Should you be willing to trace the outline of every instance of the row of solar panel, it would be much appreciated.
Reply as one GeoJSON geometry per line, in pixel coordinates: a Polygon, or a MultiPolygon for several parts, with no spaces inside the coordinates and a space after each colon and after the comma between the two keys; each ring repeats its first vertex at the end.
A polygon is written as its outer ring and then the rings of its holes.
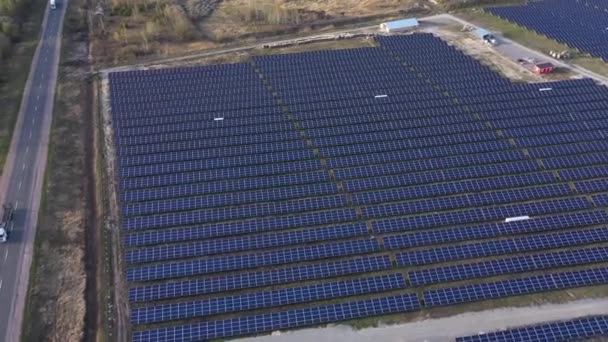
{"type": "Polygon", "coordinates": [[[328,300],[345,297],[378,293],[386,291],[406,288],[405,280],[402,274],[390,274],[365,278],[359,278],[283,289],[258,292],[248,294],[218,297],[210,299],[136,308],[131,310],[131,324],[145,324],[207,316],[288,305],[315,301],[328,300]]]}
{"type": "MultiPolygon", "coordinates": [[[[233,207],[212,208],[185,212],[174,212],[152,216],[130,217],[124,219],[123,224],[124,229],[150,229],[164,227],[216,222],[267,216],[288,214],[325,209],[345,207],[348,203],[346,197],[339,195],[332,195],[323,197],[289,200],[278,202],[257,203],[233,207]]],[[[556,184],[529,188],[509,189],[477,194],[468,194],[437,198],[412,200],[407,202],[385,203],[361,207],[363,218],[379,218],[395,216],[402,216],[428,212],[446,211],[460,208],[477,207],[568,196],[574,194],[567,184],[556,184]]],[[[196,205],[195,201],[193,204],[183,203],[187,208],[196,205]]]]}
{"type": "MultiPolygon", "coordinates": [[[[217,240],[199,242],[177,245],[166,245],[157,247],[133,249],[126,252],[126,259],[129,263],[133,262],[165,260],[226,253],[286,246],[297,244],[305,244],[365,236],[369,233],[364,223],[353,223],[333,226],[281,232],[263,235],[239,237],[217,240]]],[[[142,241],[130,241],[139,246],[142,241]]],[[[129,241],[125,241],[127,246],[129,241]]],[[[162,241],[168,243],[171,241],[162,241]]]]}
{"type": "Polygon", "coordinates": [[[500,237],[505,236],[531,233],[574,228],[578,227],[581,228],[608,223],[608,215],[602,211],[594,211],[590,212],[581,212],[558,214],[550,216],[511,222],[492,223],[479,225],[409,233],[405,234],[388,236],[383,238],[383,244],[386,249],[402,249],[432,245],[458,242],[470,240],[476,240],[500,237]]]}
{"type": "MultiPolygon", "coordinates": [[[[378,256],[345,261],[306,265],[268,271],[262,271],[222,276],[215,278],[131,288],[130,293],[130,301],[147,301],[197,295],[214,292],[265,286],[351,274],[391,268],[390,260],[386,257],[378,256]]],[[[419,265],[508,254],[536,251],[542,249],[560,248],[604,242],[608,241],[608,228],[595,228],[591,229],[552,233],[543,235],[529,236],[511,239],[444,247],[398,254],[397,258],[399,266],[419,265]]],[[[562,217],[571,222],[562,226],[559,218],[534,219],[526,222],[541,224],[547,223],[538,229],[527,230],[528,232],[545,230],[553,227],[557,230],[570,228],[578,223],[589,225],[598,222],[605,222],[605,212],[595,212],[592,217],[587,218],[575,215],[562,217]]],[[[513,223],[504,225],[510,228],[519,223],[513,223]]]]}
{"type": "MultiPolygon", "coordinates": [[[[158,242],[181,241],[193,239],[201,239],[280,230],[301,227],[306,227],[351,222],[357,219],[355,209],[340,209],[281,216],[207,225],[139,233],[137,239],[141,239],[158,242]]],[[[469,209],[459,212],[428,214],[414,217],[380,220],[371,223],[375,233],[386,233],[418,229],[437,228],[450,225],[484,222],[518,216],[529,215],[541,215],[545,214],[590,209],[590,204],[583,198],[570,198],[572,199],[552,200],[532,203],[503,205],[490,208],[469,209]]]]}
{"type": "MultiPolygon", "coordinates": [[[[335,194],[339,191],[334,183],[323,183],[297,186],[246,191],[208,195],[201,197],[193,197],[172,199],[165,197],[161,203],[156,198],[154,202],[138,203],[124,203],[122,211],[125,217],[156,214],[172,211],[178,211],[200,209],[224,206],[230,206],[271,201],[335,194]]],[[[357,205],[372,204],[387,201],[393,201],[453,195],[462,193],[495,190],[512,187],[519,187],[546,184],[555,181],[553,174],[547,172],[538,174],[510,175],[495,178],[463,181],[452,183],[447,182],[438,184],[417,186],[359,193],[352,194],[352,203],[357,205]]],[[[585,191],[583,187],[591,187],[593,183],[585,182],[576,187],[579,192],[597,192],[608,191],[605,186],[585,191]]],[[[385,184],[382,179],[377,182],[381,187],[385,187],[392,183],[396,183],[397,179],[388,179],[385,184]]],[[[374,183],[361,182],[367,187],[374,183]]],[[[400,179],[408,179],[401,175],[400,179]]],[[[463,178],[468,178],[465,173],[463,178]]],[[[440,180],[445,181],[444,176],[440,180]]]]}
{"type": "Polygon", "coordinates": [[[389,256],[372,256],[336,261],[302,265],[283,268],[234,274],[226,274],[215,277],[134,287],[129,288],[129,301],[136,303],[148,302],[176,298],[186,297],[253,288],[301,282],[305,281],[353,275],[378,271],[388,270],[393,267],[389,256]]]}
{"type": "Polygon", "coordinates": [[[529,272],[559,267],[568,267],[608,261],[608,248],[604,247],[590,248],[514,257],[505,259],[492,260],[488,261],[470,264],[462,264],[451,266],[408,272],[408,276],[411,282],[412,286],[422,286],[448,282],[487,277],[523,272],[529,272]]]}
{"type": "MultiPolygon", "coordinates": [[[[212,321],[159,329],[134,332],[133,341],[184,340],[195,340],[221,338],[250,334],[331,322],[341,320],[365,317],[382,314],[411,311],[420,309],[420,305],[415,294],[403,295],[321,306],[234,318],[221,321],[212,321]]],[[[608,283],[608,269],[592,269],[588,270],[517,279],[492,283],[472,285],[465,287],[424,292],[425,306],[448,305],[465,301],[479,300],[576,287],[608,283]]]]}
{"type": "MultiPolygon", "coordinates": [[[[496,133],[489,131],[471,132],[467,134],[461,133],[449,133],[436,137],[422,137],[416,138],[412,136],[427,134],[428,130],[418,129],[412,134],[408,131],[388,131],[376,133],[364,133],[334,137],[318,138],[313,141],[314,146],[319,147],[320,154],[327,157],[355,155],[361,153],[380,152],[449,145],[500,139],[496,133]]],[[[198,160],[212,158],[246,158],[245,151],[264,157],[264,153],[286,154],[287,158],[298,151],[308,148],[303,140],[298,140],[274,144],[261,145],[259,149],[254,145],[249,145],[242,151],[232,146],[213,149],[204,149],[180,151],[123,157],[119,157],[119,164],[124,167],[159,164],[173,162],[198,160]]],[[[505,135],[527,135],[534,136],[532,140],[524,138],[523,142],[527,145],[531,144],[536,146],[561,144],[565,142],[586,141],[602,135],[602,131],[585,132],[590,123],[585,122],[554,125],[552,129],[530,127],[526,129],[522,128],[519,132],[509,129],[502,130],[505,135]],[[572,135],[558,136],[551,135],[559,132],[572,135]]],[[[605,141],[600,141],[581,146],[549,146],[550,155],[542,152],[548,149],[540,149],[532,152],[534,157],[558,156],[565,154],[571,154],[572,149],[578,151],[577,153],[592,152],[604,146],[605,141]]],[[[466,131],[470,125],[462,125],[456,124],[443,131],[466,131]]]]}
{"type": "Polygon", "coordinates": [[[505,330],[477,335],[458,337],[455,342],[517,342],[521,341],[536,342],[544,342],[549,341],[558,342],[562,342],[591,339],[603,336],[608,336],[608,316],[598,316],[577,319],[575,320],[547,323],[520,328],[512,328],[505,330]]]}
{"type": "Polygon", "coordinates": [[[373,221],[372,224],[373,231],[377,233],[387,233],[412,230],[417,229],[424,229],[450,225],[464,224],[496,220],[502,220],[509,217],[529,216],[562,212],[568,212],[592,208],[590,204],[584,197],[571,197],[566,199],[548,200],[537,202],[509,204],[483,208],[468,209],[455,212],[438,213],[373,221]]]}
{"type": "MultiPolygon", "coordinates": [[[[299,212],[316,211],[326,209],[347,207],[348,203],[347,197],[341,194],[322,197],[290,200],[278,202],[269,202],[257,204],[250,204],[237,207],[225,207],[205,209],[196,211],[178,212],[174,212],[152,216],[142,216],[126,218],[123,221],[123,229],[151,229],[165,227],[209,223],[251,218],[299,213],[299,212]]],[[[557,190],[553,190],[554,196],[563,195],[557,190]]],[[[552,195],[548,191],[547,196],[552,195]]]]}
{"type": "MultiPolygon", "coordinates": [[[[352,120],[366,120],[358,122],[375,122],[405,118],[423,120],[428,120],[438,116],[444,116],[442,120],[450,120],[451,115],[458,114],[467,117],[463,110],[456,107],[440,107],[430,106],[424,110],[406,111],[397,104],[382,104],[380,108],[376,106],[370,107],[351,107],[341,108],[321,115],[317,113],[298,113],[298,119],[305,128],[314,127],[330,126],[334,124],[351,124],[352,120]],[[379,117],[363,115],[373,113],[379,117]],[[327,124],[325,120],[335,120],[327,124]]],[[[571,118],[576,117],[579,113],[606,107],[606,101],[578,102],[576,98],[566,95],[570,100],[569,104],[558,106],[536,106],[530,105],[514,110],[499,110],[484,114],[485,117],[497,119],[524,117],[533,117],[552,114],[565,114],[572,115],[571,118]]],[[[210,119],[220,116],[214,112],[199,112],[199,113],[168,116],[161,116],[130,119],[128,118],[118,119],[116,123],[117,127],[132,127],[182,123],[193,121],[203,121],[210,127],[217,127],[210,119]]],[[[247,115],[248,111],[239,112],[225,111],[220,114],[233,125],[245,125],[272,122],[285,122],[289,120],[286,116],[282,116],[282,112],[278,106],[254,110],[260,112],[254,117],[247,115]]],[[[428,124],[417,124],[411,127],[430,126],[435,125],[435,123],[428,124]]],[[[443,124],[440,120],[438,124],[443,124]]]]}
{"type": "Polygon", "coordinates": [[[325,171],[320,171],[303,172],[306,170],[297,170],[301,173],[283,175],[269,176],[257,178],[253,178],[229,180],[216,180],[210,179],[211,182],[207,183],[193,184],[159,188],[147,188],[128,191],[124,191],[121,195],[122,202],[134,202],[155,200],[212,194],[217,194],[230,192],[272,188],[326,182],[330,182],[330,175],[325,171]]]}
{"type": "Polygon", "coordinates": [[[463,245],[442,247],[426,250],[402,253],[397,255],[397,264],[401,266],[423,265],[444,262],[495,256],[497,255],[527,252],[531,252],[548,249],[570,247],[604,242],[608,241],[608,228],[597,228],[585,230],[562,232],[511,239],[464,244],[463,245]]]}
{"type": "Polygon", "coordinates": [[[425,291],[424,294],[424,300],[425,306],[430,307],[452,305],[468,302],[484,300],[556,290],[595,285],[608,284],[608,268],[597,268],[584,270],[549,274],[495,282],[467,285],[456,287],[425,291]]]}
{"type": "MultiPolygon", "coordinates": [[[[161,264],[128,269],[126,273],[128,282],[140,282],[189,276],[199,275],[251,268],[270,266],[306,261],[378,252],[381,248],[375,238],[363,239],[329,243],[320,245],[300,247],[284,250],[270,251],[247,255],[224,256],[170,263],[161,264]]],[[[130,260],[135,263],[141,260],[130,260]]]]}
{"type": "MultiPolygon", "coordinates": [[[[462,179],[461,174],[466,174],[472,177],[481,177],[481,175],[496,175],[506,173],[516,173],[525,172],[517,170],[538,170],[540,166],[530,161],[522,161],[526,158],[520,150],[503,151],[420,160],[416,163],[400,162],[333,170],[336,178],[342,180],[418,172],[429,170],[429,174],[411,175],[403,175],[416,184],[426,183],[425,179],[437,181],[462,179]],[[446,176],[442,177],[438,169],[464,168],[460,170],[445,170],[446,176]],[[520,161],[519,163],[492,166],[483,164],[497,164],[520,161]],[[480,165],[479,172],[469,166],[480,165]],[[505,171],[490,171],[492,170],[507,170],[505,171]],[[537,165],[526,167],[524,165],[537,165]]],[[[202,171],[195,173],[181,173],[167,174],[138,178],[121,178],[121,186],[123,190],[157,187],[192,183],[213,182],[235,178],[240,178],[244,188],[236,189],[245,191],[252,188],[247,184],[254,184],[259,188],[268,187],[267,182],[248,179],[248,177],[278,177],[276,186],[284,186],[328,180],[326,172],[318,171],[317,174],[326,174],[320,180],[300,181],[281,181],[288,177],[299,178],[294,174],[308,171],[322,169],[319,160],[310,160],[281,164],[259,165],[255,167],[248,166],[226,169],[214,169],[202,171]]],[[[134,201],[142,195],[135,195],[121,196],[124,200],[134,201]]],[[[345,182],[350,190],[369,188],[358,185],[351,186],[349,182],[345,182]]],[[[222,192],[233,191],[227,186],[221,186],[222,192]]],[[[365,184],[354,180],[352,184],[365,184]]],[[[142,193],[153,190],[142,190],[142,193]]]]}
{"type": "MultiPolygon", "coordinates": [[[[426,107],[417,108],[413,110],[399,103],[384,101],[375,101],[374,106],[354,107],[349,107],[345,105],[341,108],[334,108],[332,112],[321,115],[318,113],[298,113],[298,118],[302,119],[309,118],[313,118],[316,120],[327,117],[340,117],[346,115],[393,112],[397,111],[401,115],[406,115],[409,117],[425,117],[436,112],[439,114],[445,113],[445,115],[455,113],[454,108],[447,108],[438,106],[434,103],[427,103],[426,107]],[[425,112],[420,113],[421,110],[425,112]]],[[[212,111],[202,112],[199,108],[198,110],[186,111],[180,115],[133,117],[132,113],[128,113],[130,116],[122,118],[117,114],[115,117],[119,126],[123,125],[124,122],[132,126],[147,124],[160,124],[168,122],[182,121],[194,117],[199,121],[202,115],[207,118],[220,116],[230,118],[247,118],[253,115],[262,119],[268,115],[281,114],[279,107],[246,108],[238,112],[233,110],[227,111],[223,111],[218,115],[214,115],[212,111]]],[[[593,108],[605,108],[605,100],[589,101],[592,103],[584,103],[580,102],[581,98],[576,95],[566,95],[568,102],[564,103],[559,107],[545,104],[533,99],[529,100],[524,100],[522,106],[514,106],[509,103],[509,109],[523,111],[529,115],[529,110],[543,111],[549,113],[561,112],[570,108],[577,111],[593,108]],[[602,105],[598,107],[593,104],[598,101],[602,105]]],[[[506,111],[500,108],[486,108],[489,110],[499,111],[508,115],[512,111],[506,111]]],[[[512,115],[516,115],[521,116],[522,114],[517,113],[512,115]]],[[[594,90],[599,90],[597,86],[594,90]]]]}
{"type": "Polygon", "coordinates": [[[239,205],[284,200],[290,200],[299,198],[312,197],[337,194],[338,190],[337,185],[333,183],[319,183],[297,186],[293,186],[285,188],[275,188],[245,191],[239,190],[239,192],[214,194],[201,197],[194,197],[171,199],[159,201],[142,203],[123,203],[122,210],[124,217],[156,214],[174,211],[179,211],[239,205]]]}
{"type": "Polygon", "coordinates": [[[218,321],[211,321],[181,326],[134,332],[132,342],[177,341],[192,341],[217,339],[265,332],[347,320],[394,313],[400,313],[417,310],[421,307],[415,294],[400,295],[340,303],[271,313],[240,317],[218,321]]]}
{"type": "MultiPolygon", "coordinates": [[[[126,251],[126,262],[148,262],[244,251],[331,240],[363,236],[368,233],[365,224],[348,224],[334,226],[282,232],[264,235],[240,237],[183,244],[144,248],[126,251]]],[[[457,242],[462,241],[494,238],[512,235],[534,233],[560,229],[581,228],[608,223],[608,216],[602,211],[574,213],[507,223],[493,224],[419,232],[402,235],[383,237],[383,246],[388,249],[398,249],[457,242]]],[[[126,245],[142,246],[154,242],[145,235],[129,236],[125,240],[126,245]]],[[[165,239],[156,242],[169,243],[174,241],[170,239],[165,239]]],[[[502,245],[509,247],[509,242],[502,245]]]]}
{"type": "MultiPolygon", "coordinates": [[[[378,251],[378,243],[373,239],[357,240],[308,247],[304,247],[253,254],[188,261],[129,269],[127,275],[129,281],[145,281],[178,277],[247,268],[281,264],[329,257],[344,256],[354,253],[367,253],[378,251]]],[[[492,255],[499,253],[514,253],[532,247],[539,250],[580,243],[581,240],[587,243],[594,239],[606,239],[605,235],[598,235],[598,231],[586,231],[588,232],[571,233],[568,240],[556,240],[554,236],[544,237],[540,236],[480,243],[470,246],[465,245],[444,247],[431,250],[402,253],[397,255],[398,263],[403,266],[435,260],[444,261],[453,259],[466,258],[469,253],[477,257],[492,255]],[[443,251],[448,249],[451,253],[443,251]]],[[[147,257],[156,259],[164,257],[159,254],[153,256],[153,253],[147,257]]],[[[151,252],[167,251],[165,249],[150,249],[151,252]]],[[[131,260],[133,262],[146,261],[148,260],[131,260]]]]}

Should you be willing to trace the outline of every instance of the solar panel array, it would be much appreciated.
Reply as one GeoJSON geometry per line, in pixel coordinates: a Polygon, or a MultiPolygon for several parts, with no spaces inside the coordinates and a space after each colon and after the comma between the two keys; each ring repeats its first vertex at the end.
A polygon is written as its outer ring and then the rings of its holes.
{"type": "Polygon", "coordinates": [[[516,342],[520,341],[539,342],[544,342],[548,341],[557,342],[561,342],[599,338],[603,336],[608,336],[608,316],[594,316],[565,321],[547,323],[519,328],[509,329],[502,331],[456,338],[456,342],[516,342]]]}
{"type": "Polygon", "coordinates": [[[114,73],[109,76],[118,170],[126,269],[134,341],[220,339],[449,304],[608,282],[604,275],[608,241],[608,159],[605,154],[608,129],[608,89],[586,79],[550,83],[551,91],[538,91],[548,84],[514,84],[430,34],[378,38],[379,47],[254,57],[251,63],[114,73]],[[491,278],[515,273],[521,274],[506,293],[491,278]],[[463,297],[459,281],[474,281],[476,297],[463,297]],[[562,282],[535,274],[549,271],[562,282]],[[564,267],[582,269],[562,276],[564,267]],[[504,219],[522,216],[530,218],[508,222],[504,219]],[[544,287],[528,287],[543,280],[544,287]],[[424,291],[431,284],[435,292],[424,291]],[[425,292],[420,299],[413,292],[425,292]]]}
{"type": "Polygon", "coordinates": [[[493,7],[485,8],[485,11],[529,29],[593,56],[608,61],[608,17],[608,4],[602,0],[542,0],[538,1],[528,2],[524,5],[504,7],[493,7]]]}

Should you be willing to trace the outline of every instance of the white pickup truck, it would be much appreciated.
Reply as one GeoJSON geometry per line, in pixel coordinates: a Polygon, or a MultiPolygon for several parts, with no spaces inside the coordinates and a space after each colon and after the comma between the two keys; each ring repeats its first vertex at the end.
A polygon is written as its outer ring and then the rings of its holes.
{"type": "Polygon", "coordinates": [[[56,10],[56,0],[50,0],[50,8],[54,10],[55,8],[56,10]]]}
{"type": "Polygon", "coordinates": [[[0,243],[4,243],[7,242],[8,238],[8,226],[10,222],[13,218],[13,209],[12,205],[8,204],[10,205],[4,205],[3,207],[4,211],[3,213],[2,220],[0,223],[0,243]]]}

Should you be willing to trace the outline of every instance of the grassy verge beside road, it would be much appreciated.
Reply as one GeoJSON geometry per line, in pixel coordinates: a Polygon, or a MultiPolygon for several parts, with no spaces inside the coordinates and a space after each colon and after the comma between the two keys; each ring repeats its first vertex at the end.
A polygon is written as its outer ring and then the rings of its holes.
{"type": "Polygon", "coordinates": [[[36,0],[31,3],[28,11],[23,11],[28,13],[22,28],[20,41],[14,44],[11,48],[11,54],[6,58],[0,58],[0,108],[3,108],[0,112],[0,170],[2,170],[10,147],[10,143],[20,107],[21,99],[31,64],[32,58],[39,40],[40,29],[46,6],[46,0],[36,0]]]}
{"type": "Polygon", "coordinates": [[[86,297],[87,281],[85,265],[85,254],[86,230],[91,224],[89,217],[91,212],[87,183],[91,181],[87,166],[85,148],[87,133],[85,129],[90,106],[88,76],[88,42],[82,32],[86,32],[87,24],[80,10],[86,1],[74,0],[67,9],[61,58],[48,155],[48,161],[43,189],[35,247],[25,311],[22,337],[23,341],[82,341],[85,333],[87,313],[86,297]]]}
{"type": "Polygon", "coordinates": [[[550,50],[557,51],[562,51],[567,50],[572,52],[572,58],[566,62],[574,64],[604,76],[608,76],[608,65],[599,59],[591,57],[587,55],[551,39],[505,20],[484,12],[480,9],[458,11],[457,16],[471,23],[499,33],[506,38],[510,39],[527,47],[549,55],[550,50]]]}

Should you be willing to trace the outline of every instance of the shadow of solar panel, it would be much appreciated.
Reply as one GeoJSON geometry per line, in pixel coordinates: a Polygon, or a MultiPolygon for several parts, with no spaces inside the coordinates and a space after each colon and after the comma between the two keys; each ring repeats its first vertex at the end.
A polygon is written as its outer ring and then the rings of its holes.
{"type": "Polygon", "coordinates": [[[329,323],[337,321],[354,319],[387,314],[419,310],[419,303],[415,293],[396,296],[384,297],[360,301],[355,301],[323,306],[315,306],[303,309],[277,312],[252,316],[246,316],[220,321],[212,321],[182,326],[164,328],[155,330],[134,332],[133,341],[138,342],[166,340],[202,340],[224,338],[306,326],[329,323]]]}

